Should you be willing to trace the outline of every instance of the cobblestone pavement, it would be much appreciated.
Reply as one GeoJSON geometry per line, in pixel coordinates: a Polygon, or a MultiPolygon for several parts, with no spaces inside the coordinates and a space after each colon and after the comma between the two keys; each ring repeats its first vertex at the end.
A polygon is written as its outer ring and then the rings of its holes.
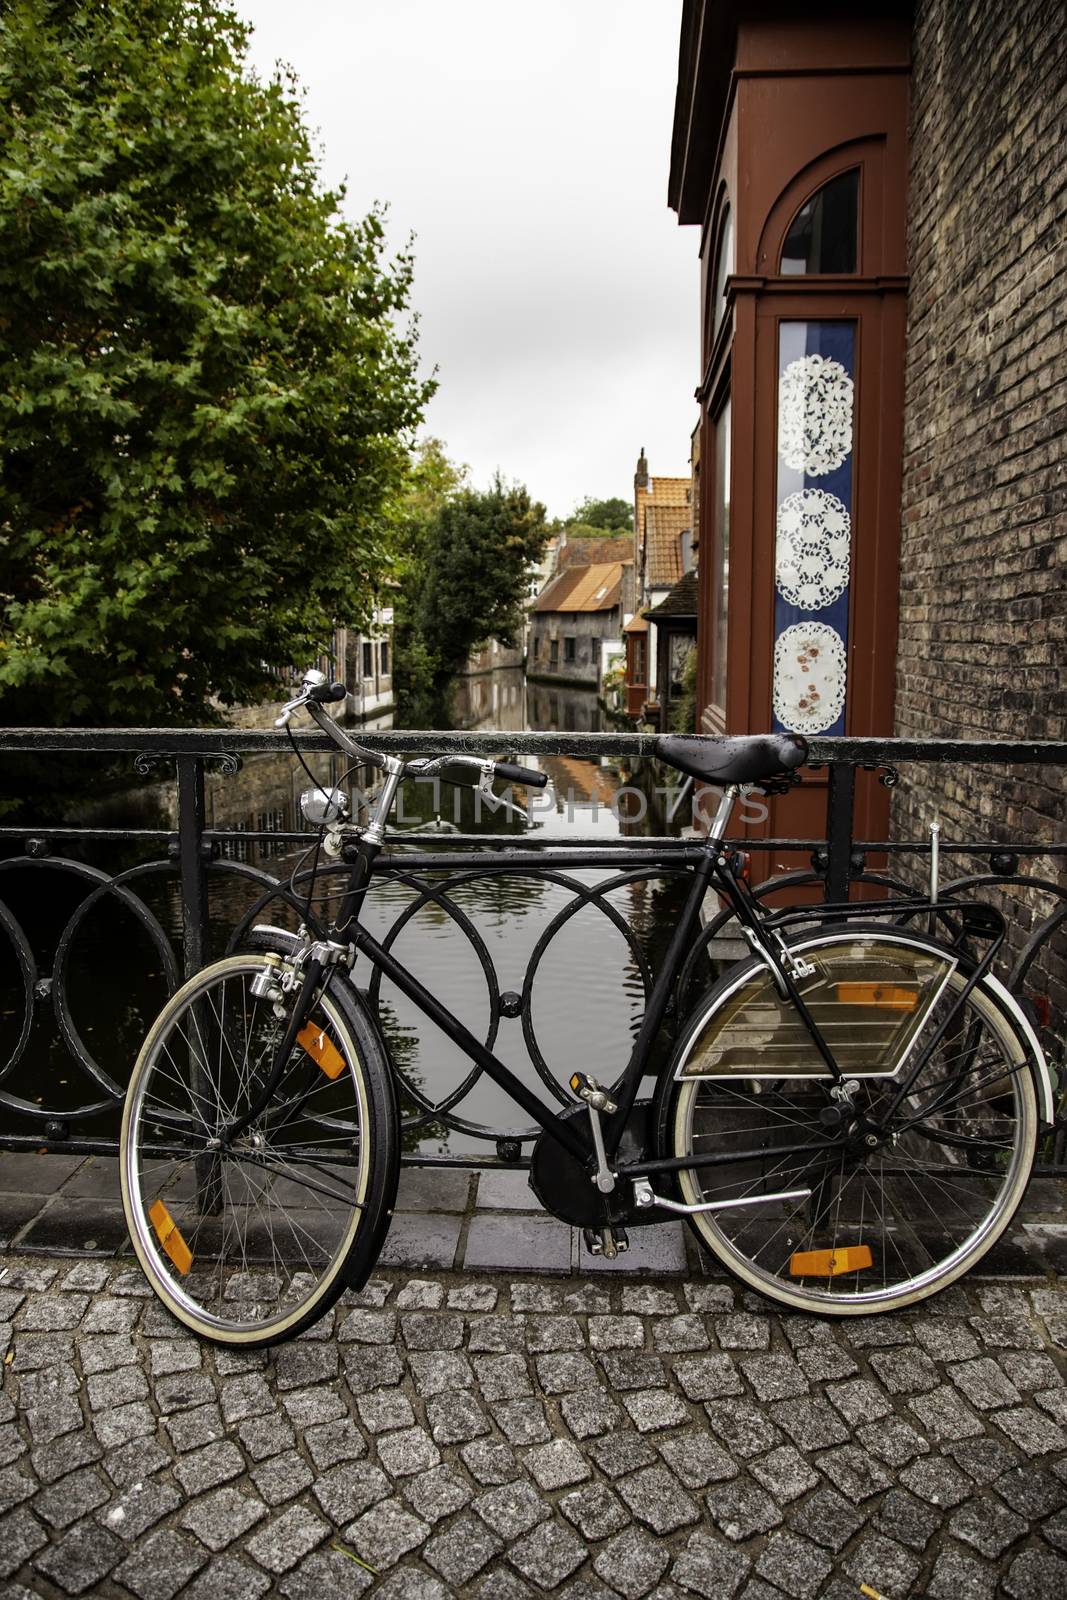
{"type": "Polygon", "coordinates": [[[237,1356],[184,1336],[125,1262],[9,1256],[0,1259],[0,1592],[6,1599],[87,1594],[153,1600],[324,1600],[370,1594],[396,1600],[464,1596],[500,1600],[549,1592],[563,1600],[816,1597],[929,1596],[947,1600],[1060,1600],[1067,1591],[1067,1391],[1063,1376],[1067,1294],[1053,1283],[969,1281],[912,1313],[835,1323],[781,1314],[722,1282],[384,1273],[300,1340],[271,1352],[237,1356]]]}

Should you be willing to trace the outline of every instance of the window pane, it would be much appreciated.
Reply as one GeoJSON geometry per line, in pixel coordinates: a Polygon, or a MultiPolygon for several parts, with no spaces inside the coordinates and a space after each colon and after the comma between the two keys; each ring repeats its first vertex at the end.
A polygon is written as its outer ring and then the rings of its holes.
{"type": "Polygon", "coordinates": [[[732,212],[727,208],[723,224],[716,267],[712,316],[713,333],[717,330],[725,310],[725,290],[727,278],[732,274],[734,267],[734,241],[732,212]]]}
{"type": "Polygon", "coordinates": [[[846,712],[853,507],[855,324],[849,321],[784,321],[779,324],[779,378],[777,416],[777,471],[775,557],[775,637],[773,679],[773,727],[806,735],[846,732],[846,712]]]}
{"type": "Polygon", "coordinates": [[[728,399],[717,421],[715,441],[715,501],[713,539],[713,616],[711,702],[720,712],[725,712],[729,573],[730,465],[731,405],[728,399]]]}
{"type": "Polygon", "coordinates": [[[826,273],[854,273],[857,269],[857,226],[859,169],[855,168],[829,181],[805,203],[792,222],[783,248],[780,271],[784,275],[796,275],[826,273]]]}

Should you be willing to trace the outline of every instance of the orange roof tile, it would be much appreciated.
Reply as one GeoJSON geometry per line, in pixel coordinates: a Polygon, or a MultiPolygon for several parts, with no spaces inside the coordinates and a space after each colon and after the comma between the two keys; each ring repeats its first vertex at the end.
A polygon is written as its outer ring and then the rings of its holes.
{"type": "Polygon", "coordinates": [[[663,505],[651,504],[647,506],[645,516],[645,559],[646,581],[650,587],[671,587],[683,576],[680,536],[691,524],[691,507],[685,502],[663,505]]]}

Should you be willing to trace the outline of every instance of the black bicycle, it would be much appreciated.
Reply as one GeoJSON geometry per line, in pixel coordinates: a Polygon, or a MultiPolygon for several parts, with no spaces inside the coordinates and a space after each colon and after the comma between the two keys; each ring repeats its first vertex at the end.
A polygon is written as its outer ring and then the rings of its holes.
{"type": "Polygon", "coordinates": [[[296,1335],[372,1271],[388,1228],[398,1183],[400,1136],[394,1077],[375,1017],[351,976],[357,955],[381,972],[523,1108],[542,1131],[533,1147],[529,1180],[544,1209],[585,1230],[594,1248],[613,1256],[631,1227],[685,1215],[708,1250],[748,1286],[793,1308],[817,1314],[863,1314],[912,1304],[950,1284],[983,1257],[1009,1223],[1027,1187],[1040,1125],[1053,1119],[1049,1070],[1025,1012],[989,970],[1005,929],[991,907],[959,908],[947,919],[956,937],[937,939],[913,926],[933,905],[897,899],[770,912],[748,888],[725,837],[734,804],[750,788],[782,792],[808,754],[799,737],[659,738],[658,757],[724,793],[706,839],[685,853],[690,887],[627,1063],[609,1086],[574,1071],[571,1103],[558,1112],[547,1105],[361,924],[361,911],[399,785],[406,776],[544,786],[545,775],[526,767],[454,754],[406,761],[360,747],[323,707],[345,690],[310,672],[277,723],[303,707],[345,756],[384,775],[367,824],[347,822],[345,793],[316,786],[302,797],[304,815],[321,829],[321,850],[345,875],[338,911],[328,926],[308,912],[300,933],[257,926],[243,951],[205,967],[173,996],[151,1027],[132,1074],[121,1131],[122,1196],[133,1245],[154,1290],[178,1319],[208,1339],[252,1348],[296,1335]],[[731,908],[752,955],[729,969],[691,1011],[649,1102],[638,1091],[711,885],[731,908]]]}

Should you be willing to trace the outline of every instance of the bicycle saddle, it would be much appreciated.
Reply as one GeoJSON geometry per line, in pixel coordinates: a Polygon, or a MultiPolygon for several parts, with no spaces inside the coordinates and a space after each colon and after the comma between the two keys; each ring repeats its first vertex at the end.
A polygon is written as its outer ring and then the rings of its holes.
{"type": "Polygon", "coordinates": [[[757,784],[786,777],[807,759],[808,747],[804,739],[794,734],[770,734],[755,736],[700,736],[662,735],[654,740],[654,751],[657,756],[677,769],[705,782],[719,786],[735,784],[757,784]]]}

